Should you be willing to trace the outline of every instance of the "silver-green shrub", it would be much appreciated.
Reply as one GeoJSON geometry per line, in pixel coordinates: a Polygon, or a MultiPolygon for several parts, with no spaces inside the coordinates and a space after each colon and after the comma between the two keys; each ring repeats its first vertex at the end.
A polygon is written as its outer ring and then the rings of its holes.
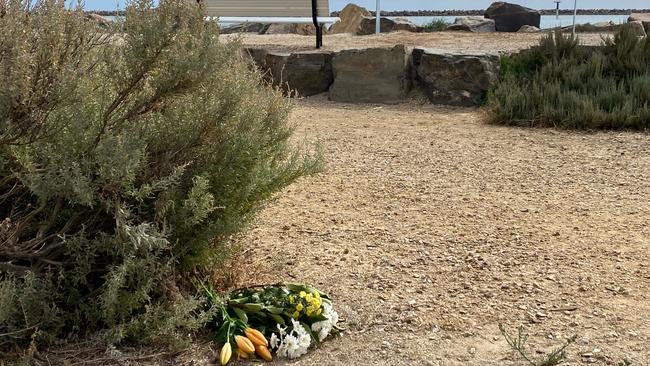
{"type": "Polygon", "coordinates": [[[502,80],[489,94],[488,103],[493,121],[504,124],[527,126],[545,126],[580,129],[631,129],[644,130],[650,128],[650,37],[640,38],[628,27],[622,27],[621,31],[598,47],[579,46],[578,40],[570,36],[565,36],[559,31],[544,38],[540,45],[516,55],[502,57],[502,80]]]}
{"type": "Polygon", "coordinates": [[[194,295],[193,281],[205,279],[227,254],[224,244],[241,231],[272,195],[295,180],[320,168],[320,157],[298,151],[288,141],[293,131],[288,122],[289,104],[277,91],[263,87],[259,76],[241,59],[238,44],[219,42],[217,23],[204,21],[203,11],[194,1],[164,0],[155,9],[150,0],[131,1],[125,18],[110,29],[100,28],[86,18],[81,9],[65,10],[63,0],[42,0],[33,5],[27,0],[0,0],[0,345],[23,344],[34,337],[42,340],[101,331],[112,341],[130,340],[181,345],[211,314],[194,295]]]}

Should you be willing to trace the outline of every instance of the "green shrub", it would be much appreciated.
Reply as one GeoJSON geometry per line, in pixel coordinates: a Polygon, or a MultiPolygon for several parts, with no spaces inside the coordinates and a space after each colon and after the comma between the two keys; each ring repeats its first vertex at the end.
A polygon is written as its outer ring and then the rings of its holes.
{"type": "Polygon", "coordinates": [[[0,0],[0,213],[0,345],[24,344],[34,337],[43,340],[100,331],[111,341],[133,340],[181,345],[210,315],[210,309],[203,308],[191,283],[208,277],[229,254],[225,248],[235,234],[240,233],[273,194],[300,177],[320,169],[320,156],[302,152],[289,145],[292,128],[288,123],[289,104],[277,91],[262,87],[260,78],[241,58],[238,44],[219,42],[217,23],[204,21],[203,10],[192,1],[165,0],[155,9],[149,0],[131,1],[124,20],[111,29],[99,28],[85,18],[81,9],[65,10],[63,0],[42,0],[35,5],[26,0],[0,0]]]}
{"type": "Polygon", "coordinates": [[[650,38],[639,39],[626,26],[612,39],[607,39],[601,47],[587,47],[579,45],[577,39],[563,35],[559,31],[544,38],[540,45],[516,55],[502,57],[502,74],[500,82],[489,94],[488,103],[493,121],[502,124],[526,126],[548,126],[583,129],[650,129],[650,38]]]}
{"type": "Polygon", "coordinates": [[[445,31],[450,24],[448,21],[443,18],[434,18],[433,20],[428,23],[424,24],[423,27],[425,32],[436,32],[445,31]]]}

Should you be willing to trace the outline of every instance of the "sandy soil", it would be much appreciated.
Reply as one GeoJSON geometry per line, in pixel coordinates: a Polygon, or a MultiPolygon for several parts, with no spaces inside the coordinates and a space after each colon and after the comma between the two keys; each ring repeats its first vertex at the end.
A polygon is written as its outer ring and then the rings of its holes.
{"type": "MultiPolygon", "coordinates": [[[[485,124],[482,110],[439,107],[413,101],[398,105],[353,105],[328,102],[323,95],[297,101],[291,119],[297,124],[296,141],[320,141],[326,153],[327,171],[303,179],[286,189],[265,209],[244,241],[248,263],[234,269],[242,286],[280,281],[312,283],[332,295],[337,309],[347,321],[347,333],[330,340],[297,361],[272,363],[285,365],[496,365],[505,366],[526,365],[507,345],[497,326],[502,322],[512,333],[521,325],[528,334],[531,355],[552,350],[574,334],[578,340],[568,348],[568,365],[624,365],[623,359],[635,366],[650,366],[650,134],[630,132],[580,132],[502,127],[485,124]]],[[[179,355],[124,349],[116,356],[100,347],[77,352],[68,348],[45,355],[46,365],[55,357],[67,359],[70,352],[77,358],[92,360],[73,364],[207,365],[219,354],[208,338],[179,355]]]]}
{"type": "MultiPolygon", "coordinates": [[[[377,47],[392,47],[397,44],[403,44],[410,47],[418,46],[460,52],[511,52],[537,44],[544,33],[531,34],[519,33],[485,33],[447,32],[423,33],[395,32],[378,35],[358,36],[347,34],[324,35],[323,49],[338,51],[343,49],[377,47]]],[[[243,35],[221,35],[224,40],[240,38],[245,46],[260,47],[276,51],[314,50],[315,36],[305,36],[289,34],[281,35],[267,35],[245,34],[243,35]]],[[[592,45],[600,44],[602,37],[608,35],[587,33],[579,35],[582,43],[592,45]]]]}
{"type": "Polygon", "coordinates": [[[504,323],[512,331],[522,324],[530,336],[531,353],[551,350],[573,334],[578,339],[568,350],[568,365],[617,365],[626,358],[634,365],[650,365],[650,134],[628,132],[589,133],[500,127],[484,124],[481,112],[475,109],[454,109],[409,103],[393,106],[336,104],[319,97],[299,101],[291,119],[299,123],[298,138],[322,142],[328,165],[327,172],[302,180],[285,191],[267,208],[246,240],[255,250],[250,259],[265,264],[269,280],[312,282],[332,295],[341,314],[348,319],[349,331],[291,365],[523,365],[501,337],[497,324],[504,323]]]}

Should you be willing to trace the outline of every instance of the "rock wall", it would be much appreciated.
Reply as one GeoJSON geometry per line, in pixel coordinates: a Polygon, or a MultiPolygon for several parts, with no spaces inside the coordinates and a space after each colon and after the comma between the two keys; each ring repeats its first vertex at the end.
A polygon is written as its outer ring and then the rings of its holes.
{"type": "Polygon", "coordinates": [[[266,80],[281,88],[290,96],[308,96],[327,92],[331,101],[352,103],[398,103],[405,100],[412,87],[418,88],[426,95],[431,103],[458,106],[472,106],[481,104],[487,91],[498,79],[499,71],[499,56],[490,54],[455,54],[422,48],[408,49],[402,44],[391,48],[348,49],[339,52],[323,51],[306,51],[286,53],[268,51],[262,48],[250,48],[245,50],[244,54],[254,66],[260,69],[266,80]]]}

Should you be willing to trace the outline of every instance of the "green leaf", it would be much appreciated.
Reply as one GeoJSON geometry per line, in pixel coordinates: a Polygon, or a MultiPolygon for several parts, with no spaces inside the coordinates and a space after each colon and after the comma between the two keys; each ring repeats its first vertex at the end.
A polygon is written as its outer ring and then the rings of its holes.
{"type": "Polygon", "coordinates": [[[312,322],[313,323],[321,321],[328,320],[326,319],[328,318],[321,314],[322,315],[317,315],[309,317],[309,318],[312,322]]]}
{"type": "Polygon", "coordinates": [[[284,325],[286,324],[284,319],[282,316],[274,314],[269,314],[269,315],[277,324],[284,325]]]}
{"type": "Polygon", "coordinates": [[[235,307],[233,310],[239,319],[245,323],[249,322],[248,321],[248,317],[245,311],[235,307]]]}
{"type": "Polygon", "coordinates": [[[278,315],[283,313],[285,309],[278,307],[267,306],[265,309],[267,311],[272,314],[278,315]]]}
{"type": "Polygon", "coordinates": [[[264,305],[263,304],[255,303],[246,303],[240,306],[245,312],[254,314],[259,312],[263,310],[264,309],[264,305]]]}
{"type": "Polygon", "coordinates": [[[229,304],[243,304],[249,301],[251,299],[248,297],[244,297],[240,298],[230,299],[228,301],[229,304]]]}

